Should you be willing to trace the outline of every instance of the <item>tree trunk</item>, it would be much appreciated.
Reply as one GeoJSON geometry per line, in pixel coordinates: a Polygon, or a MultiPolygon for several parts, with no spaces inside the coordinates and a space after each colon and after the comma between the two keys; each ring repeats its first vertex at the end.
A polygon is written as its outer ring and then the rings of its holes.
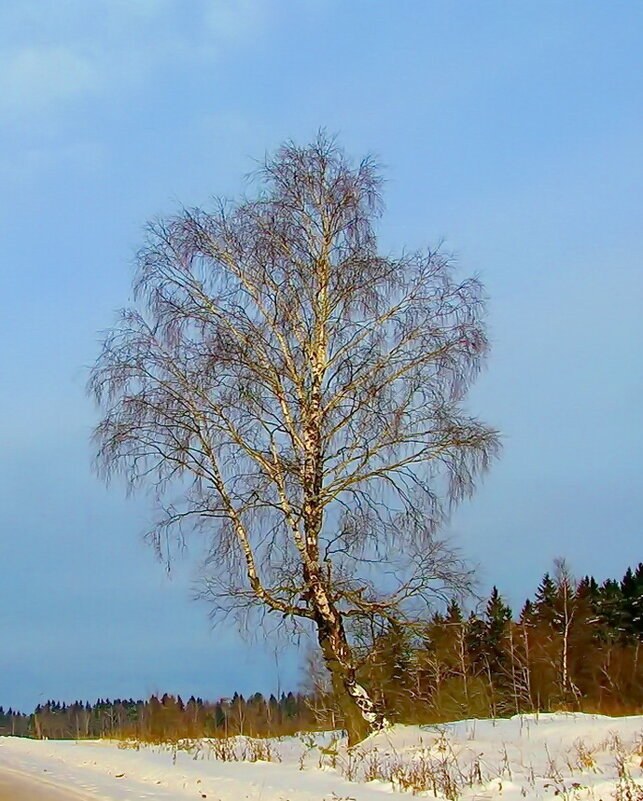
{"type": "Polygon", "coordinates": [[[326,666],[330,673],[334,692],[342,712],[347,730],[349,747],[354,746],[370,734],[383,728],[389,724],[382,712],[378,709],[366,690],[357,680],[355,667],[341,617],[333,607],[329,605],[326,615],[321,610],[315,609],[315,621],[317,628],[318,640],[326,666]]]}

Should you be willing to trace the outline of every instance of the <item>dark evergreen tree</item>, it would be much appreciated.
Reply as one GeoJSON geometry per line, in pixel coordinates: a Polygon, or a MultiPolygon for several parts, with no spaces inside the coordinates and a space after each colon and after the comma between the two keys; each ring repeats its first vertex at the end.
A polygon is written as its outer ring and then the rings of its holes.
{"type": "Polygon", "coordinates": [[[527,625],[533,624],[536,612],[533,602],[528,598],[527,598],[524,603],[520,613],[519,619],[519,623],[527,625]]]}
{"type": "Polygon", "coordinates": [[[449,603],[446,610],[446,617],[445,619],[448,624],[457,624],[463,622],[463,618],[462,611],[458,603],[454,598],[449,603]]]}
{"type": "Polygon", "coordinates": [[[549,573],[546,573],[543,578],[536,592],[534,607],[534,618],[535,622],[553,623],[555,615],[556,603],[558,592],[556,586],[549,573]]]}
{"type": "Polygon", "coordinates": [[[643,562],[639,564],[634,572],[629,567],[622,580],[620,587],[622,598],[622,625],[626,635],[639,639],[643,639],[643,562]]]}

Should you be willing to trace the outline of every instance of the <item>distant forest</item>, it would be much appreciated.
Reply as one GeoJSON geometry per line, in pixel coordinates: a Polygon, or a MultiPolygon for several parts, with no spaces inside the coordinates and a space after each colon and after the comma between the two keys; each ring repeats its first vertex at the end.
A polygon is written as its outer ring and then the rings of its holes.
{"type": "MultiPolygon", "coordinates": [[[[528,600],[516,617],[495,587],[479,611],[465,615],[455,601],[428,621],[406,629],[391,628],[376,635],[365,650],[362,676],[392,722],[431,723],[470,717],[500,717],[530,712],[563,710],[632,715],[643,711],[643,658],[639,651],[643,637],[643,563],[627,571],[621,580],[608,580],[599,585],[591,576],[574,582],[563,562],[553,574],[545,574],[533,598],[528,600]]],[[[172,695],[153,696],[147,701],[99,699],[95,704],[48,702],[29,715],[0,707],[0,734],[47,738],[132,738],[148,741],[172,741],[180,738],[221,737],[232,735],[277,736],[299,731],[342,727],[342,719],[321,665],[312,658],[304,692],[265,697],[259,693],[246,698],[239,694],[212,702],[192,697],[186,702],[172,695]]]]}

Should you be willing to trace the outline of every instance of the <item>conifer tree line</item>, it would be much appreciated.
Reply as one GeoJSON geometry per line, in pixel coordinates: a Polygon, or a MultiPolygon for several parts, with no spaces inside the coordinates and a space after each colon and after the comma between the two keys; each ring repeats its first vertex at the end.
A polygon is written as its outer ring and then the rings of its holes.
{"type": "Polygon", "coordinates": [[[238,734],[259,737],[277,734],[291,734],[299,730],[315,728],[314,710],[305,694],[288,692],[266,698],[260,692],[248,697],[235,693],[232,697],[213,702],[192,696],[186,702],[179,696],[165,694],[161,696],[153,695],[146,701],[130,699],[99,699],[93,704],[78,701],[70,704],[52,701],[37,706],[31,716],[0,708],[0,734],[52,739],[76,739],[127,738],[155,742],[173,741],[180,738],[213,737],[233,736],[238,734]]]}
{"type": "MultiPolygon", "coordinates": [[[[515,616],[495,586],[480,610],[466,615],[455,601],[430,620],[411,629],[391,627],[375,636],[365,649],[360,679],[366,684],[390,720],[409,723],[426,723],[470,717],[499,717],[538,711],[568,710],[612,714],[631,714],[643,712],[643,563],[627,570],[621,581],[609,579],[599,585],[591,576],[575,582],[564,562],[558,562],[553,574],[546,573],[533,596],[515,616]]],[[[95,704],[48,702],[37,707],[31,715],[0,707],[0,734],[46,738],[132,738],[156,742],[187,738],[244,735],[264,737],[324,728],[342,728],[343,722],[340,706],[322,670],[317,670],[312,658],[305,692],[265,697],[259,692],[247,698],[239,694],[212,703],[192,696],[187,702],[168,694],[145,701],[99,699],[95,704]]]]}
{"type": "Polygon", "coordinates": [[[621,581],[607,580],[600,585],[589,575],[575,582],[564,561],[559,561],[554,574],[544,576],[533,599],[528,599],[516,617],[495,587],[479,612],[465,615],[457,603],[452,601],[444,613],[439,613],[410,637],[402,630],[391,629],[379,636],[365,668],[390,719],[406,722],[428,722],[469,717],[495,717],[539,711],[569,710],[610,714],[631,714],[643,711],[643,656],[640,652],[643,635],[643,562],[634,570],[628,569],[621,581]]]}

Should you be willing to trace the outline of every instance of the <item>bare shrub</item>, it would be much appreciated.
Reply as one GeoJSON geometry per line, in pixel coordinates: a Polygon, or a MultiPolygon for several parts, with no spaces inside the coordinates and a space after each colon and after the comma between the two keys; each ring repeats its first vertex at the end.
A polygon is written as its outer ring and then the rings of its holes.
{"type": "Polygon", "coordinates": [[[615,801],[643,801],[643,785],[632,777],[629,764],[631,755],[628,755],[623,748],[619,738],[615,737],[615,764],[617,775],[617,782],[614,794],[615,801]]]}
{"type": "Polygon", "coordinates": [[[269,740],[261,739],[248,739],[245,744],[242,756],[242,761],[255,762],[281,762],[281,756],[275,749],[273,745],[269,740]]]}
{"type": "Polygon", "coordinates": [[[589,771],[594,773],[598,773],[602,772],[595,759],[595,751],[587,747],[585,743],[581,740],[577,740],[575,744],[575,754],[576,758],[575,763],[576,767],[581,771],[589,771]]]}

